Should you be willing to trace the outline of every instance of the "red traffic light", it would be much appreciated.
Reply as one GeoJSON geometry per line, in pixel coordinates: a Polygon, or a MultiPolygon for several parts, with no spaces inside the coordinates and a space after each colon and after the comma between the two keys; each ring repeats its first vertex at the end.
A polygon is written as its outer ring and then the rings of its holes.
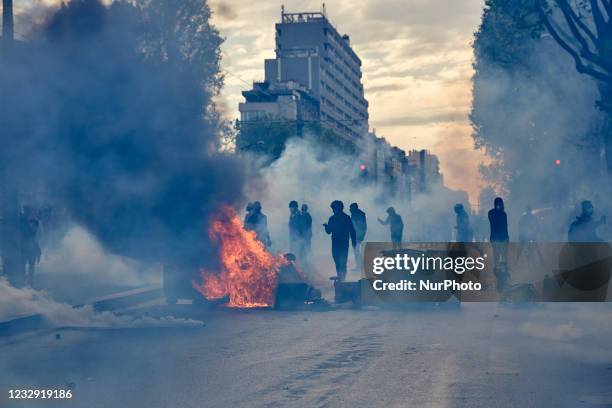
{"type": "Polygon", "coordinates": [[[366,170],[366,165],[364,164],[360,164],[359,168],[362,172],[366,170]]]}
{"type": "Polygon", "coordinates": [[[554,163],[555,163],[556,166],[559,166],[561,164],[561,160],[560,159],[556,159],[554,163]]]}

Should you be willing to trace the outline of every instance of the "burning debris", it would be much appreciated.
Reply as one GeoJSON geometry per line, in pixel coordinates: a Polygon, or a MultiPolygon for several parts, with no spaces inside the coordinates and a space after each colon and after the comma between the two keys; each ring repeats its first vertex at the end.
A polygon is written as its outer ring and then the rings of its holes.
{"type": "Polygon", "coordinates": [[[221,266],[219,273],[214,273],[208,270],[201,270],[202,283],[193,282],[194,287],[208,300],[215,300],[228,296],[229,300],[228,306],[240,308],[269,307],[274,304],[276,290],[278,285],[281,268],[289,262],[285,258],[268,252],[263,243],[257,239],[256,231],[246,231],[235,211],[230,206],[223,206],[212,222],[209,231],[210,239],[219,244],[219,259],[221,266]]]}

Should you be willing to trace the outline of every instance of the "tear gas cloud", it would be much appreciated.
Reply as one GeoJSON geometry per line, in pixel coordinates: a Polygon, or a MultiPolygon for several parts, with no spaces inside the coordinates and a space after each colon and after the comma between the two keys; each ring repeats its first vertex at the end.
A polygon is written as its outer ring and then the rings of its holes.
{"type": "MultiPolygon", "coordinates": [[[[468,206],[466,193],[452,191],[439,184],[432,185],[430,193],[421,195],[415,194],[411,201],[406,197],[394,197],[379,184],[364,184],[360,177],[358,163],[355,158],[338,153],[331,158],[327,154],[324,159],[321,149],[312,144],[307,134],[303,139],[290,139],[281,157],[270,166],[260,170],[259,181],[248,185],[246,191],[247,201],[260,201],[267,216],[274,251],[289,252],[289,232],[288,228],[289,210],[288,205],[291,200],[297,200],[300,205],[307,204],[313,219],[312,258],[312,277],[320,283],[329,285],[328,277],[334,275],[330,238],[325,234],[322,224],[327,222],[332,213],[329,205],[334,199],[342,200],[348,214],[350,204],[356,202],[362,210],[366,212],[368,227],[366,241],[390,241],[389,228],[377,223],[377,217],[386,218],[386,209],[392,205],[402,217],[405,225],[404,240],[431,242],[452,240],[454,220],[453,205],[458,202],[468,206]]],[[[361,273],[354,273],[348,278],[359,278],[361,273]]]]}
{"type": "MultiPolygon", "coordinates": [[[[478,36],[475,45],[477,61],[473,89],[474,101],[471,115],[476,146],[485,148],[492,161],[492,165],[482,167],[484,178],[504,198],[508,214],[511,241],[518,238],[518,219],[528,205],[533,207],[542,222],[541,240],[555,242],[567,240],[567,228],[577,214],[576,204],[583,200],[591,200],[600,213],[609,212],[608,198],[610,194],[605,167],[605,157],[601,154],[602,136],[606,130],[605,115],[595,106],[599,97],[596,80],[578,73],[572,60],[549,36],[544,35],[519,45],[523,57],[506,56],[512,63],[495,61],[496,56],[479,47],[478,36]]],[[[486,199],[481,210],[488,210],[493,203],[486,199]]],[[[599,231],[604,235],[610,232],[599,231]]]]}
{"type": "Polygon", "coordinates": [[[175,262],[193,266],[206,258],[207,236],[202,232],[210,215],[220,204],[240,202],[243,179],[242,165],[235,157],[217,153],[217,138],[223,125],[211,102],[222,84],[219,68],[220,35],[207,23],[211,13],[204,2],[139,1],[134,3],[118,1],[106,6],[95,0],[74,0],[49,15],[43,25],[32,31],[31,38],[15,44],[0,66],[2,105],[0,112],[0,173],[6,198],[12,191],[66,208],[71,219],[90,233],[108,252],[146,262],[175,262]]]}

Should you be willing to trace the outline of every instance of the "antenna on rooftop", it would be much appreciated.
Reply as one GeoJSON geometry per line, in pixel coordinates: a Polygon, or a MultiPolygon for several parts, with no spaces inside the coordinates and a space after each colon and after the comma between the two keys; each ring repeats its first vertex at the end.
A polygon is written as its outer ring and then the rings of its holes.
{"type": "Polygon", "coordinates": [[[281,6],[281,20],[282,22],[285,12],[285,8],[283,3],[281,6]]]}
{"type": "Polygon", "coordinates": [[[326,15],[326,5],[324,1],[322,4],[322,12],[325,17],[326,15]]]}

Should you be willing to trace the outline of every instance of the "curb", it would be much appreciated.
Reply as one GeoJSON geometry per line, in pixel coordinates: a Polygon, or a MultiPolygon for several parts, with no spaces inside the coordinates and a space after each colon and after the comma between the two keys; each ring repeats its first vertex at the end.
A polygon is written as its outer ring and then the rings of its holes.
{"type": "MultiPolygon", "coordinates": [[[[92,299],[85,303],[73,306],[74,309],[88,305],[92,305],[95,311],[99,312],[106,311],[111,311],[135,305],[139,303],[156,299],[163,295],[163,290],[161,286],[156,285],[130,290],[92,299]]],[[[5,321],[0,321],[0,337],[6,337],[30,331],[42,329],[48,327],[48,323],[42,314],[33,314],[13,318],[5,321]]]]}

